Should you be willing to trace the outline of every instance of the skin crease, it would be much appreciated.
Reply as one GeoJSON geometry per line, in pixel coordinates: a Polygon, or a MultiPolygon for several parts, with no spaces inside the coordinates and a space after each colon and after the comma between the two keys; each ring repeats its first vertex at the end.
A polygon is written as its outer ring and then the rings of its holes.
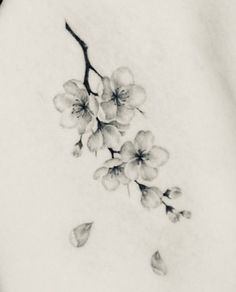
{"type": "MultiPolygon", "coordinates": [[[[0,117],[1,121],[0,166],[1,181],[0,186],[0,291],[46,292],[83,291],[141,292],[168,291],[182,292],[189,291],[235,291],[235,248],[236,244],[235,225],[235,165],[236,159],[235,110],[235,38],[234,1],[187,0],[113,1],[106,0],[70,1],[5,0],[0,9],[0,117]],[[63,83],[72,78],[83,79],[84,63],[81,50],[64,28],[65,18],[89,45],[89,55],[92,63],[101,74],[109,76],[118,66],[127,66],[133,71],[136,82],[144,87],[148,95],[144,108],[146,118],[137,112],[127,137],[132,140],[140,129],[151,130],[155,135],[157,144],[166,147],[170,153],[170,161],[161,169],[155,184],[161,189],[177,185],[183,189],[184,195],[175,201],[179,208],[185,208],[193,212],[192,219],[172,224],[165,215],[163,207],[148,212],[140,206],[140,195],[136,185],[130,186],[130,198],[126,193],[125,186],[113,193],[105,191],[101,184],[92,178],[94,172],[110,155],[108,151],[100,152],[96,158],[84,149],[81,157],[75,159],[71,154],[78,137],[76,131],[63,129],[59,125],[59,116],[53,105],[52,99],[62,88],[63,83]],[[88,243],[80,249],[72,248],[68,239],[70,231],[81,223],[94,221],[88,243]],[[153,273],[150,266],[150,258],[158,248],[169,272],[164,278],[153,273]]],[[[91,74],[91,84],[96,90],[97,77],[91,74]]]]}

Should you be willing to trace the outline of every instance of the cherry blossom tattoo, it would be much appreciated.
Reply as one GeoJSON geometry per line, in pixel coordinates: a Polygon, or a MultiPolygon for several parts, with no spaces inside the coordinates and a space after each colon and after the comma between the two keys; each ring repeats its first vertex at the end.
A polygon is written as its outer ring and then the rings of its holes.
{"type": "MultiPolygon", "coordinates": [[[[59,94],[54,97],[54,104],[56,108],[61,114],[60,125],[65,128],[73,128],[77,129],[79,135],[78,142],[74,145],[73,154],[74,157],[80,157],[83,151],[84,145],[87,145],[88,150],[96,154],[100,151],[105,149],[109,151],[111,158],[106,161],[94,173],[94,180],[100,180],[106,190],[111,191],[117,190],[121,185],[128,186],[132,183],[136,184],[137,188],[140,193],[140,201],[143,207],[149,209],[154,209],[158,207],[163,206],[168,217],[171,222],[176,223],[182,218],[191,219],[191,212],[186,210],[178,210],[170,204],[170,201],[177,198],[183,194],[179,187],[170,187],[164,191],[149,183],[157,177],[159,169],[169,160],[169,153],[165,148],[155,145],[155,138],[151,131],[140,130],[133,139],[122,143],[133,118],[137,111],[143,113],[140,108],[146,100],[146,92],[142,86],[135,84],[134,78],[130,69],[123,67],[116,69],[110,77],[101,75],[93,66],[90,62],[88,54],[88,46],[71,28],[66,21],[65,28],[79,44],[83,52],[85,64],[85,71],[83,81],[72,79],[63,84],[64,92],[59,94]],[[89,80],[91,70],[100,78],[100,80],[97,92],[92,90],[89,80]]],[[[71,233],[71,243],[76,247],[81,247],[87,242],[92,227],[92,223],[84,223],[73,229],[71,233]]],[[[151,266],[154,272],[160,275],[166,275],[167,268],[158,251],[156,251],[151,258],[151,266]]]]}

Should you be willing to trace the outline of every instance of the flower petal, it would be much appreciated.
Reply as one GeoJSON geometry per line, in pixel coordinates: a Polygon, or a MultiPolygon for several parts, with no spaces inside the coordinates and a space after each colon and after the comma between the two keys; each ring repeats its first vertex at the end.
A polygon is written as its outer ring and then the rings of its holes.
{"type": "Polygon", "coordinates": [[[102,168],[98,168],[95,172],[93,176],[94,179],[96,180],[102,177],[103,176],[107,175],[108,171],[108,168],[106,167],[100,167],[102,168]]]}
{"type": "Polygon", "coordinates": [[[124,132],[129,129],[129,125],[127,124],[123,124],[117,122],[117,121],[113,121],[108,124],[115,126],[119,130],[123,132],[124,132]]]}
{"type": "Polygon", "coordinates": [[[126,176],[124,172],[124,168],[118,173],[117,177],[121,184],[122,184],[126,185],[130,183],[130,179],[126,176]]]}
{"type": "Polygon", "coordinates": [[[137,160],[135,159],[131,161],[126,164],[125,167],[124,172],[127,177],[132,180],[134,180],[138,179],[139,175],[139,170],[140,166],[137,160]]]}
{"type": "Polygon", "coordinates": [[[146,187],[146,188],[142,190],[141,205],[142,203],[143,207],[150,209],[151,208],[155,208],[161,205],[162,201],[161,202],[162,192],[156,187],[146,187]]]}
{"type": "Polygon", "coordinates": [[[153,145],[154,141],[154,137],[151,131],[146,131],[142,130],[137,133],[137,134],[134,141],[134,144],[137,150],[145,151],[149,151],[153,145]]]}
{"type": "Polygon", "coordinates": [[[121,159],[117,158],[113,158],[108,160],[104,163],[104,167],[105,166],[109,168],[113,168],[113,167],[121,165],[123,162],[121,159]]]}
{"type": "Polygon", "coordinates": [[[135,113],[133,109],[130,109],[123,105],[117,107],[117,121],[122,124],[128,124],[133,118],[135,113]]]}
{"type": "Polygon", "coordinates": [[[148,166],[144,161],[141,165],[140,170],[140,174],[143,180],[148,180],[148,181],[152,180],[157,176],[158,172],[157,168],[155,168],[148,166]]]}
{"type": "Polygon", "coordinates": [[[100,130],[97,130],[96,132],[89,136],[91,137],[88,138],[87,145],[87,146],[91,152],[96,152],[103,147],[103,138],[102,134],[100,130]]]}
{"type": "Polygon", "coordinates": [[[127,162],[135,158],[136,150],[134,144],[130,141],[126,141],[128,142],[125,142],[122,146],[120,151],[121,159],[125,162],[127,162]]]}
{"type": "Polygon", "coordinates": [[[90,113],[88,112],[86,112],[78,118],[79,123],[78,124],[78,131],[80,135],[84,134],[86,131],[88,124],[92,121],[92,117],[90,113]]]}
{"type": "Polygon", "coordinates": [[[111,80],[115,89],[124,86],[129,85],[134,83],[134,80],[133,75],[129,68],[125,67],[121,67],[117,69],[112,73],[111,80]]]}
{"type": "Polygon", "coordinates": [[[165,264],[160,255],[159,251],[156,251],[153,255],[151,259],[151,265],[152,269],[154,272],[155,273],[161,276],[162,276],[166,275],[168,271],[167,270],[166,264],[165,264]]]}
{"type": "Polygon", "coordinates": [[[71,109],[69,109],[65,110],[62,114],[60,124],[60,125],[65,128],[73,128],[77,126],[79,121],[77,117],[71,113],[71,109]]]}
{"type": "Polygon", "coordinates": [[[55,96],[53,100],[55,106],[58,111],[63,112],[65,109],[70,108],[71,108],[75,100],[75,97],[69,94],[59,94],[55,96]]]}
{"type": "Polygon", "coordinates": [[[120,183],[115,175],[109,173],[102,178],[102,183],[106,190],[111,191],[115,190],[119,187],[120,183]]]}
{"type": "Polygon", "coordinates": [[[145,102],[146,98],[146,93],[143,87],[135,85],[131,85],[129,89],[129,97],[127,101],[129,107],[134,108],[135,108],[141,105],[145,102]]]}
{"type": "Polygon", "coordinates": [[[95,132],[97,128],[97,124],[96,117],[92,116],[92,118],[91,123],[90,121],[86,129],[86,132],[95,132]]]}
{"type": "Polygon", "coordinates": [[[83,224],[82,224],[73,229],[70,235],[70,243],[75,247],[81,247],[87,243],[90,233],[91,227],[92,227],[92,223],[85,223],[83,224]]]}
{"type": "Polygon", "coordinates": [[[103,102],[100,104],[103,111],[105,115],[105,119],[108,121],[110,121],[114,119],[115,119],[117,111],[117,105],[113,102],[115,101],[111,100],[107,102],[103,102]]]}
{"type": "Polygon", "coordinates": [[[111,86],[111,83],[110,78],[106,77],[105,76],[102,80],[102,85],[99,85],[99,94],[104,101],[107,101],[111,99],[113,94],[111,86]],[[101,87],[101,91],[100,89],[101,87]]]}
{"type": "Polygon", "coordinates": [[[80,94],[81,90],[86,92],[87,94],[87,91],[83,83],[82,82],[75,79],[72,79],[64,83],[63,87],[67,94],[68,93],[73,95],[77,95],[80,94]]]}
{"type": "Polygon", "coordinates": [[[121,136],[119,132],[116,127],[109,125],[107,125],[101,129],[103,137],[104,145],[110,148],[113,148],[114,150],[119,148],[119,147],[121,136]]]}
{"type": "Polygon", "coordinates": [[[96,96],[90,95],[89,98],[89,107],[92,112],[94,116],[98,116],[97,115],[99,108],[99,104],[96,98],[94,97],[96,96]]]}
{"type": "Polygon", "coordinates": [[[165,149],[161,147],[157,146],[153,146],[148,154],[148,159],[147,161],[148,165],[149,165],[153,167],[159,167],[163,165],[168,161],[169,157],[169,152],[165,149]]]}

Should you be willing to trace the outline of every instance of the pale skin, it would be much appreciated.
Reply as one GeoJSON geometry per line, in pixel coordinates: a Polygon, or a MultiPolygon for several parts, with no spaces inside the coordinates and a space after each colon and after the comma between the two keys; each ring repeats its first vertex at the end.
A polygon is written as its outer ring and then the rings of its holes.
{"type": "MultiPolygon", "coordinates": [[[[5,0],[0,9],[0,80],[1,88],[0,109],[1,125],[0,243],[0,290],[25,292],[70,291],[137,292],[156,291],[216,291],[235,292],[235,248],[236,244],[235,225],[235,171],[236,153],[234,84],[235,68],[234,18],[235,4],[231,1],[191,1],[132,1],[69,1],[5,0]],[[132,185],[129,198],[125,186],[113,193],[107,192],[99,182],[93,180],[93,171],[112,155],[107,150],[99,152],[96,158],[88,151],[77,159],[71,155],[72,147],[78,140],[76,131],[62,129],[58,123],[58,114],[54,108],[52,99],[67,79],[76,78],[83,81],[84,73],[84,57],[81,50],[65,29],[65,19],[72,25],[89,46],[89,58],[100,74],[109,76],[119,65],[131,68],[137,82],[146,89],[148,97],[144,107],[145,117],[137,112],[129,134],[132,140],[139,129],[151,130],[155,135],[157,143],[167,148],[170,153],[170,160],[160,171],[155,183],[161,189],[171,185],[180,185],[185,194],[175,203],[192,211],[192,219],[173,224],[164,215],[164,205],[155,211],[147,211],[140,206],[140,197],[136,184],[132,185]],[[94,222],[89,240],[81,249],[72,248],[68,240],[69,231],[82,222],[94,222]],[[150,257],[158,248],[168,267],[168,273],[164,278],[154,274],[149,265],[150,257]]],[[[95,92],[98,77],[91,71],[91,87],[95,92]]]]}

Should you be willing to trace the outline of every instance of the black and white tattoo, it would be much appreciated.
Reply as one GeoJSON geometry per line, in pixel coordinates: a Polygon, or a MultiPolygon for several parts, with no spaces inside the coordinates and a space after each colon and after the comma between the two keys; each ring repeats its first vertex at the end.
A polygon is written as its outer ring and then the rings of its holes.
{"type": "MultiPolygon", "coordinates": [[[[144,113],[140,108],[147,98],[145,90],[142,86],[135,84],[133,75],[129,68],[123,67],[116,69],[110,77],[105,76],[99,73],[91,63],[88,54],[88,46],[72,29],[66,21],[65,28],[78,43],[83,51],[85,66],[85,72],[83,82],[73,78],[63,84],[64,92],[59,94],[54,97],[54,104],[56,108],[61,114],[60,125],[65,128],[74,128],[78,130],[79,138],[75,144],[72,152],[74,157],[81,157],[85,144],[89,151],[93,152],[97,155],[99,151],[106,149],[109,153],[111,157],[107,160],[94,173],[94,180],[101,180],[105,189],[109,191],[117,190],[122,185],[126,186],[128,190],[131,183],[137,184],[137,188],[140,193],[140,201],[143,207],[149,209],[154,209],[163,205],[166,214],[170,221],[174,223],[178,222],[182,218],[191,218],[191,212],[184,210],[178,210],[169,202],[182,195],[182,190],[178,187],[172,187],[168,188],[164,191],[149,183],[157,177],[159,170],[169,159],[169,152],[163,147],[155,145],[155,137],[151,131],[139,130],[133,140],[129,140],[123,143],[122,142],[133,118],[137,112],[144,113]],[[100,78],[98,90],[94,91],[91,87],[89,80],[91,70],[100,78]]],[[[87,242],[92,225],[92,223],[84,223],[72,230],[71,237],[71,243],[76,247],[82,246],[87,242]]],[[[166,266],[161,257],[159,251],[156,251],[151,259],[151,266],[154,272],[160,275],[166,275],[167,271],[166,266]]]]}

